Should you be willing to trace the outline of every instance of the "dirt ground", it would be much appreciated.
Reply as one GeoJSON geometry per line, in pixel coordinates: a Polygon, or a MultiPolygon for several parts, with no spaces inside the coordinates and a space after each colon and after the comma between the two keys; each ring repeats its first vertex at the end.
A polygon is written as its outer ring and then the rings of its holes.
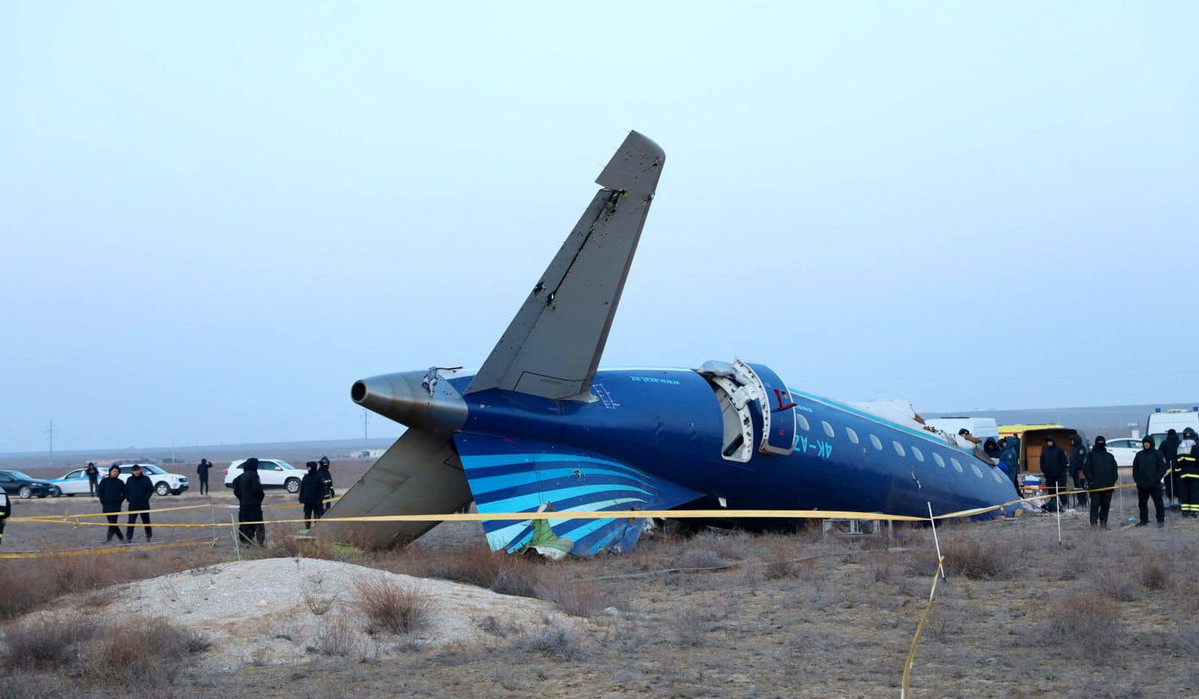
{"type": "MultiPolygon", "coordinates": [[[[937,559],[930,529],[898,529],[893,537],[813,531],[766,535],[708,530],[695,535],[648,538],[630,555],[521,566],[514,571],[535,580],[524,594],[551,600],[579,624],[530,633],[507,630],[500,619],[478,619],[478,642],[371,644],[364,630],[353,631],[364,641],[346,654],[313,652],[216,671],[199,656],[183,662],[153,692],[160,695],[303,697],[336,695],[611,697],[635,696],[856,697],[898,696],[906,656],[928,597],[937,559]]],[[[1122,526],[1118,498],[1109,530],[1092,530],[1082,512],[1062,516],[1060,545],[1057,518],[1045,515],[943,526],[939,532],[948,568],[917,649],[910,683],[914,697],[1094,697],[1187,696],[1199,691],[1199,605],[1199,520],[1184,520],[1172,513],[1165,528],[1122,526]]],[[[380,553],[306,552],[385,570],[431,576],[476,550],[482,533],[476,524],[441,525],[408,550],[380,553]]],[[[18,666],[9,655],[2,673],[8,696],[109,696],[115,688],[86,682],[70,673],[18,666]]],[[[54,545],[66,548],[97,546],[104,530],[15,522],[5,537],[5,551],[54,545]]],[[[233,558],[227,536],[213,549],[113,553],[149,571],[169,556],[176,570],[193,554],[202,566],[233,558]]],[[[17,516],[88,507],[86,497],[18,503],[17,516]]],[[[278,546],[266,555],[287,555],[287,526],[273,527],[278,546]]],[[[190,530],[163,530],[163,540],[194,538],[190,530]]],[[[203,502],[192,493],[155,504],[203,502]]],[[[1135,515],[1135,500],[1123,494],[1123,515],[1135,515]]],[[[40,561],[0,561],[5,566],[41,566],[40,561]]],[[[212,499],[224,503],[233,499],[218,486],[212,499]]],[[[280,493],[267,503],[288,500],[280,493]]]]}

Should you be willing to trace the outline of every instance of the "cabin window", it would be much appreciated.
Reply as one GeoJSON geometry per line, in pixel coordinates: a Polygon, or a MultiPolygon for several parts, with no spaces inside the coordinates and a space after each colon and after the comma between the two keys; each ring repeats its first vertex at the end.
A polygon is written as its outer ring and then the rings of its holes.
{"type": "Polygon", "coordinates": [[[939,453],[933,452],[933,456],[936,463],[940,468],[945,468],[945,463],[943,459],[939,453]]]}
{"type": "Polygon", "coordinates": [[[955,458],[951,457],[950,460],[956,471],[960,473],[964,473],[961,463],[955,458]]]}
{"type": "Polygon", "coordinates": [[[924,462],[924,455],[918,447],[912,446],[911,450],[916,459],[920,462],[924,462]]]}
{"type": "Polygon", "coordinates": [[[897,454],[902,457],[906,456],[905,450],[901,444],[897,441],[893,441],[893,446],[897,454]]]}
{"type": "Polygon", "coordinates": [[[983,473],[977,464],[971,464],[972,471],[979,479],[983,478],[983,473]]]}
{"type": "Polygon", "coordinates": [[[992,470],[992,475],[995,480],[999,483],[1003,483],[1005,479],[999,474],[998,470],[992,470]]]}
{"type": "Polygon", "coordinates": [[[797,412],[795,413],[797,422],[802,429],[806,431],[810,431],[810,425],[808,421],[805,416],[797,412]]]}
{"type": "Polygon", "coordinates": [[[871,445],[872,444],[876,450],[881,451],[883,447],[881,442],[879,438],[872,433],[870,436],[871,445]]]}
{"type": "Polygon", "coordinates": [[[835,431],[833,427],[829,422],[825,421],[821,421],[822,426],[824,431],[827,436],[831,438],[835,437],[835,431]]]}
{"type": "Polygon", "coordinates": [[[860,443],[859,438],[856,432],[852,428],[846,427],[845,430],[846,434],[851,442],[856,445],[860,443]]]}

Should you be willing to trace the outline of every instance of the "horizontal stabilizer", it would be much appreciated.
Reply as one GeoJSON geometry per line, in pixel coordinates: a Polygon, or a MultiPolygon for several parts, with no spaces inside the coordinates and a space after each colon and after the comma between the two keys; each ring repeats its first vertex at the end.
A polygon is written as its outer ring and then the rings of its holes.
{"type": "Polygon", "coordinates": [[[467,389],[467,394],[498,388],[553,399],[590,400],[590,385],[599,363],[664,162],[664,152],[654,142],[632,131],[597,179],[601,188],[467,389]]]}
{"type": "MultiPolygon", "coordinates": [[[[326,516],[332,518],[344,518],[406,514],[441,514],[454,512],[470,504],[471,494],[452,442],[416,428],[409,428],[333,506],[326,516]]],[[[434,527],[438,522],[344,522],[318,521],[313,529],[322,536],[370,547],[382,547],[410,542],[434,527]]]]}
{"type": "Polygon", "coordinates": [[[570,519],[569,511],[640,510],[667,510],[700,498],[701,494],[612,459],[581,450],[546,443],[458,433],[454,438],[479,512],[535,512],[543,509],[563,513],[563,518],[546,520],[549,526],[537,526],[533,521],[485,520],[483,524],[491,549],[518,552],[531,548],[544,552],[553,548],[584,557],[603,552],[628,552],[636,543],[644,521],[637,519],[570,519]]]}

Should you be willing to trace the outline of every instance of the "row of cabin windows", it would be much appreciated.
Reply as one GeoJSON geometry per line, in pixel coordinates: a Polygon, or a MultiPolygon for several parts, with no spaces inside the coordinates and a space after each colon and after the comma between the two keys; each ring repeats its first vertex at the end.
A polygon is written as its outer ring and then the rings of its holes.
{"type": "MultiPolygon", "coordinates": [[[[856,445],[861,444],[858,434],[851,427],[844,427],[845,433],[850,442],[856,445]]],[[[830,438],[835,438],[835,428],[827,421],[822,420],[821,425],[825,434],[830,438]]],[[[810,424],[805,416],[797,412],[796,416],[799,426],[806,431],[810,431],[810,424]]],[[[881,441],[875,434],[870,434],[869,439],[876,451],[883,451],[883,446],[881,441]]],[[[918,447],[912,446],[910,448],[915,459],[920,462],[925,462],[925,457],[918,447]]],[[[906,453],[902,444],[897,441],[892,441],[893,448],[900,457],[906,457],[906,453]]],[[[958,473],[965,473],[962,465],[955,457],[950,457],[949,461],[958,473]]],[[[933,459],[940,468],[946,467],[945,461],[939,453],[932,452],[933,459]]],[[[975,464],[971,464],[972,471],[978,478],[983,478],[983,471],[975,464]]],[[[993,476],[997,482],[1003,482],[1003,477],[996,472],[992,472],[993,476]]]]}

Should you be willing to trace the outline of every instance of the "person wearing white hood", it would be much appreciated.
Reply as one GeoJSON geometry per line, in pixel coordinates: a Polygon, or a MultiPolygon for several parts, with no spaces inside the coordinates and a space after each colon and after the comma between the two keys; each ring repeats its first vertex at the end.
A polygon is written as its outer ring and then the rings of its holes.
{"type": "Polygon", "coordinates": [[[1181,517],[1199,518],[1199,448],[1195,431],[1189,427],[1184,430],[1182,442],[1179,444],[1175,466],[1178,472],[1179,492],[1181,504],[1181,517]]]}

